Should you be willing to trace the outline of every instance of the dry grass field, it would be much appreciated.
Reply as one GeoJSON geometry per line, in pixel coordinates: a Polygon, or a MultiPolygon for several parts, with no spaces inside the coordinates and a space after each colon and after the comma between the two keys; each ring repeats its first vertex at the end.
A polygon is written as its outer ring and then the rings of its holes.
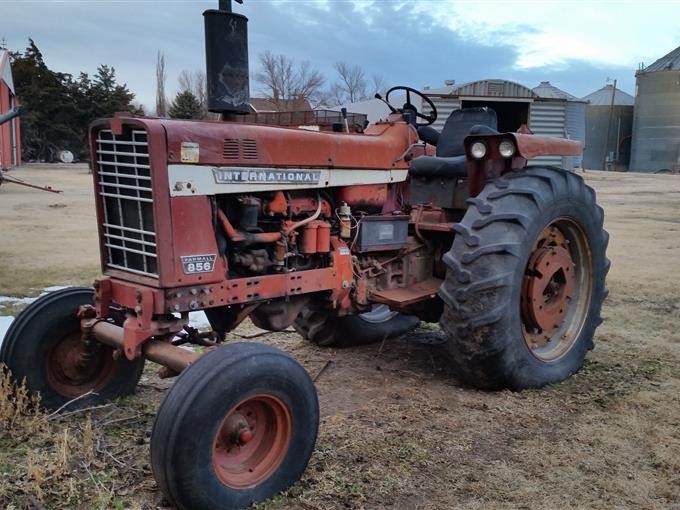
{"type": "MultiPolygon", "coordinates": [[[[319,349],[290,332],[263,335],[256,340],[272,343],[294,354],[313,375],[330,363],[317,382],[323,419],[315,453],[303,478],[289,492],[259,506],[268,509],[332,509],[647,508],[680,508],[680,176],[586,172],[583,176],[597,190],[611,237],[609,252],[612,262],[603,322],[583,370],[562,384],[536,391],[488,393],[462,386],[448,367],[438,326],[425,326],[394,342],[348,350],[319,349]]],[[[0,508],[157,508],[165,506],[149,469],[148,442],[155,412],[170,381],[157,379],[155,366],[149,363],[136,395],[94,411],[61,416],[25,415],[26,402],[9,403],[0,396],[0,508]]],[[[0,188],[0,295],[31,296],[50,285],[87,284],[98,271],[97,239],[90,180],[86,167],[35,166],[17,170],[15,176],[65,190],[58,196],[8,184],[0,188]]],[[[253,332],[252,326],[243,326],[231,336],[237,341],[253,332]]],[[[0,302],[0,316],[15,313],[19,306],[0,302]]],[[[0,379],[0,393],[7,393],[6,382],[0,379]]]]}

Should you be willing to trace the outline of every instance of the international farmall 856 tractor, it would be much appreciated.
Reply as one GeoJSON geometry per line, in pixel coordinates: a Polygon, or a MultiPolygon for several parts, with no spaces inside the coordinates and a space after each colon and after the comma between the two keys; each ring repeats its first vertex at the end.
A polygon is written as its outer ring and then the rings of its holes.
{"type": "Polygon", "coordinates": [[[581,143],[529,134],[496,132],[496,114],[490,109],[454,110],[439,133],[426,126],[436,120],[436,106],[414,89],[399,86],[391,90],[405,92],[405,104],[391,106],[390,117],[358,131],[322,132],[236,122],[234,115],[247,111],[248,85],[245,18],[226,9],[205,12],[211,110],[224,113],[227,121],[182,121],[121,115],[92,124],[91,149],[103,275],[91,288],[69,288],[40,297],[15,320],[2,345],[0,358],[51,410],[87,393],[76,405],[90,405],[134,392],[146,359],[162,364],[162,376],[179,375],[159,409],[151,439],[152,469],[160,487],[173,503],[184,509],[244,507],[287,488],[301,476],[314,449],[319,417],[316,389],[308,374],[290,355],[261,343],[222,343],[226,334],[248,317],[258,327],[275,332],[292,326],[308,339],[322,346],[340,346],[387,337],[414,326],[416,321],[439,322],[448,339],[449,360],[462,380],[478,388],[536,388],[564,380],[581,367],[599,321],[609,263],[605,255],[608,239],[594,191],[571,171],[527,164],[530,159],[546,154],[577,155],[581,143]],[[214,332],[199,332],[187,324],[190,311],[206,312],[214,332]],[[184,342],[207,347],[198,353],[177,346],[184,342]],[[429,104],[431,113],[419,112],[413,96],[429,104]]]}

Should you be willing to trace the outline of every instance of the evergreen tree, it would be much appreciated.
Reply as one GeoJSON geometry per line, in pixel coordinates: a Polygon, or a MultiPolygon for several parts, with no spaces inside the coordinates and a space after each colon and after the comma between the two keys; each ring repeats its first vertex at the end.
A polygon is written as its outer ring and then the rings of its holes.
{"type": "Polygon", "coordinates": [[[171,118],[182,119],[200,119],[203,115],[203,111],[200,102],[192,92],[188,90],[184,90],[176,95],[168,111],[168,113],[171,118]]]}
{"type": "Polygon", "coordinates": [[[103,65],[98,68],[96,76],[92,79],[85,73],[81,73],[76,80],[69,74],[52,71],[45,64],[42,54],[31,38],[23,54],[16,52],[11,54],[11,63],[15,87],[20,103],[26,107],[21,119],[22,146],[25,160],[38,160],[53,161],[60,150],[68,149],[78,157],[86,157],[88,152],[87,131],[90,122],[96,118],[110,116],[119,111],[139,112],[139,108],[132,104],[134,94],[124,85],[117,84],[113,67],[103,65]]]}

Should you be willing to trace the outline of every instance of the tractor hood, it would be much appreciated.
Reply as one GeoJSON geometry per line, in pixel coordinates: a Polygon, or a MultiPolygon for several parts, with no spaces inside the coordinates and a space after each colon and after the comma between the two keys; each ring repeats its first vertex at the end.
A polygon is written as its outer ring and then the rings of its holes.
{"type": "Polygon", "coordinates": [[[196,121],[146,118],[117,115],[107,121],[97,121],[93,126],[100,127],[108,122],[114,133],[121,132],[126,124],[143,127],[150,132],[162,128],[167,136],[167,164],[185,164],[219,166],[225,165],[234,166],[281,168],[322,168],[367,169],[384,170],[409,168],[404,158],[410,147],[419,140],[416,131],[405,122],[387,122],[370,126],[364,134],[319,132],[296,128],[278,127],[217,121],[196,121]]]}

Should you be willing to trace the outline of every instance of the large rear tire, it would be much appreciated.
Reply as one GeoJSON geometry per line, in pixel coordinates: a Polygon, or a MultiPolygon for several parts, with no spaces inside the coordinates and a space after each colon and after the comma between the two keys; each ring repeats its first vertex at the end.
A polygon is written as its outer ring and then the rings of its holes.
{"type": "Polygon", "coordinates": [[[440,322],[448,337],[448,349],[457,372],[467,384],[486,389],[508,388],[518,390],[560,382],[581,368],[587,351],[593,348],[593,337],[596,327],[601,323],[600,310],[606,296],[605,279],[610,264],[606,252],[609,236],[603,228],[604,212],[596,203],[595,192],[575,173],[548,167],[531,167],[524,170],[512,172],[488,184],[478,197],[469,200],[470,206],[461,222],[456,227],[457,234],[451,249],[444,257],[448,274],[439,292],[446,305],[440,322]]]}
{"type": "Polygon", "coordinates": [[[420,320],[414,316],[401,314],[390,310],[386,305],[375,305],[371,311],[362,314],[338,317],[328,310],[305,307],[293,324],[294,329],[303,337],[323,347],[349,347],[369,344],[378,342],[404,334],[418,326],[420,320]]]}
{"type": "Polygon", "coordinates": [[[290,356],[272,347],[256,343],[232,343],[206,354],[186,369],[172,386],[159,409],[151,436],[151,462],[154,475],[163,493],[180,509],[195,510],[219,508],[228,509],[243,508],[273,496],[296,482],[304,471],[313,451],[318,430],[319,410],[315,387],[305,369],[290,356]]]}
{"type": "Polygon", "coordinates": [[[144,367],[144,358],[129,361],[123,356],[114,358],[114,349],[96,342],[93,346],[90,362],[86,364],[81,363],[82,346],[80,323],[77,314],[80,305],[93,304],[94,290],[87,288],[72,287],[49,293],[39,298],[20,313],[10,326],[0,348],[0,361],[9,368],[14,379],[20,383],[24,380],[28,390],[40,393],[42,406],[48,409],[56,409],[68,402],[89,392],[93,393],[74,402],[69,408],[80,408],[100,404],[134,392],[144,367]]]}

